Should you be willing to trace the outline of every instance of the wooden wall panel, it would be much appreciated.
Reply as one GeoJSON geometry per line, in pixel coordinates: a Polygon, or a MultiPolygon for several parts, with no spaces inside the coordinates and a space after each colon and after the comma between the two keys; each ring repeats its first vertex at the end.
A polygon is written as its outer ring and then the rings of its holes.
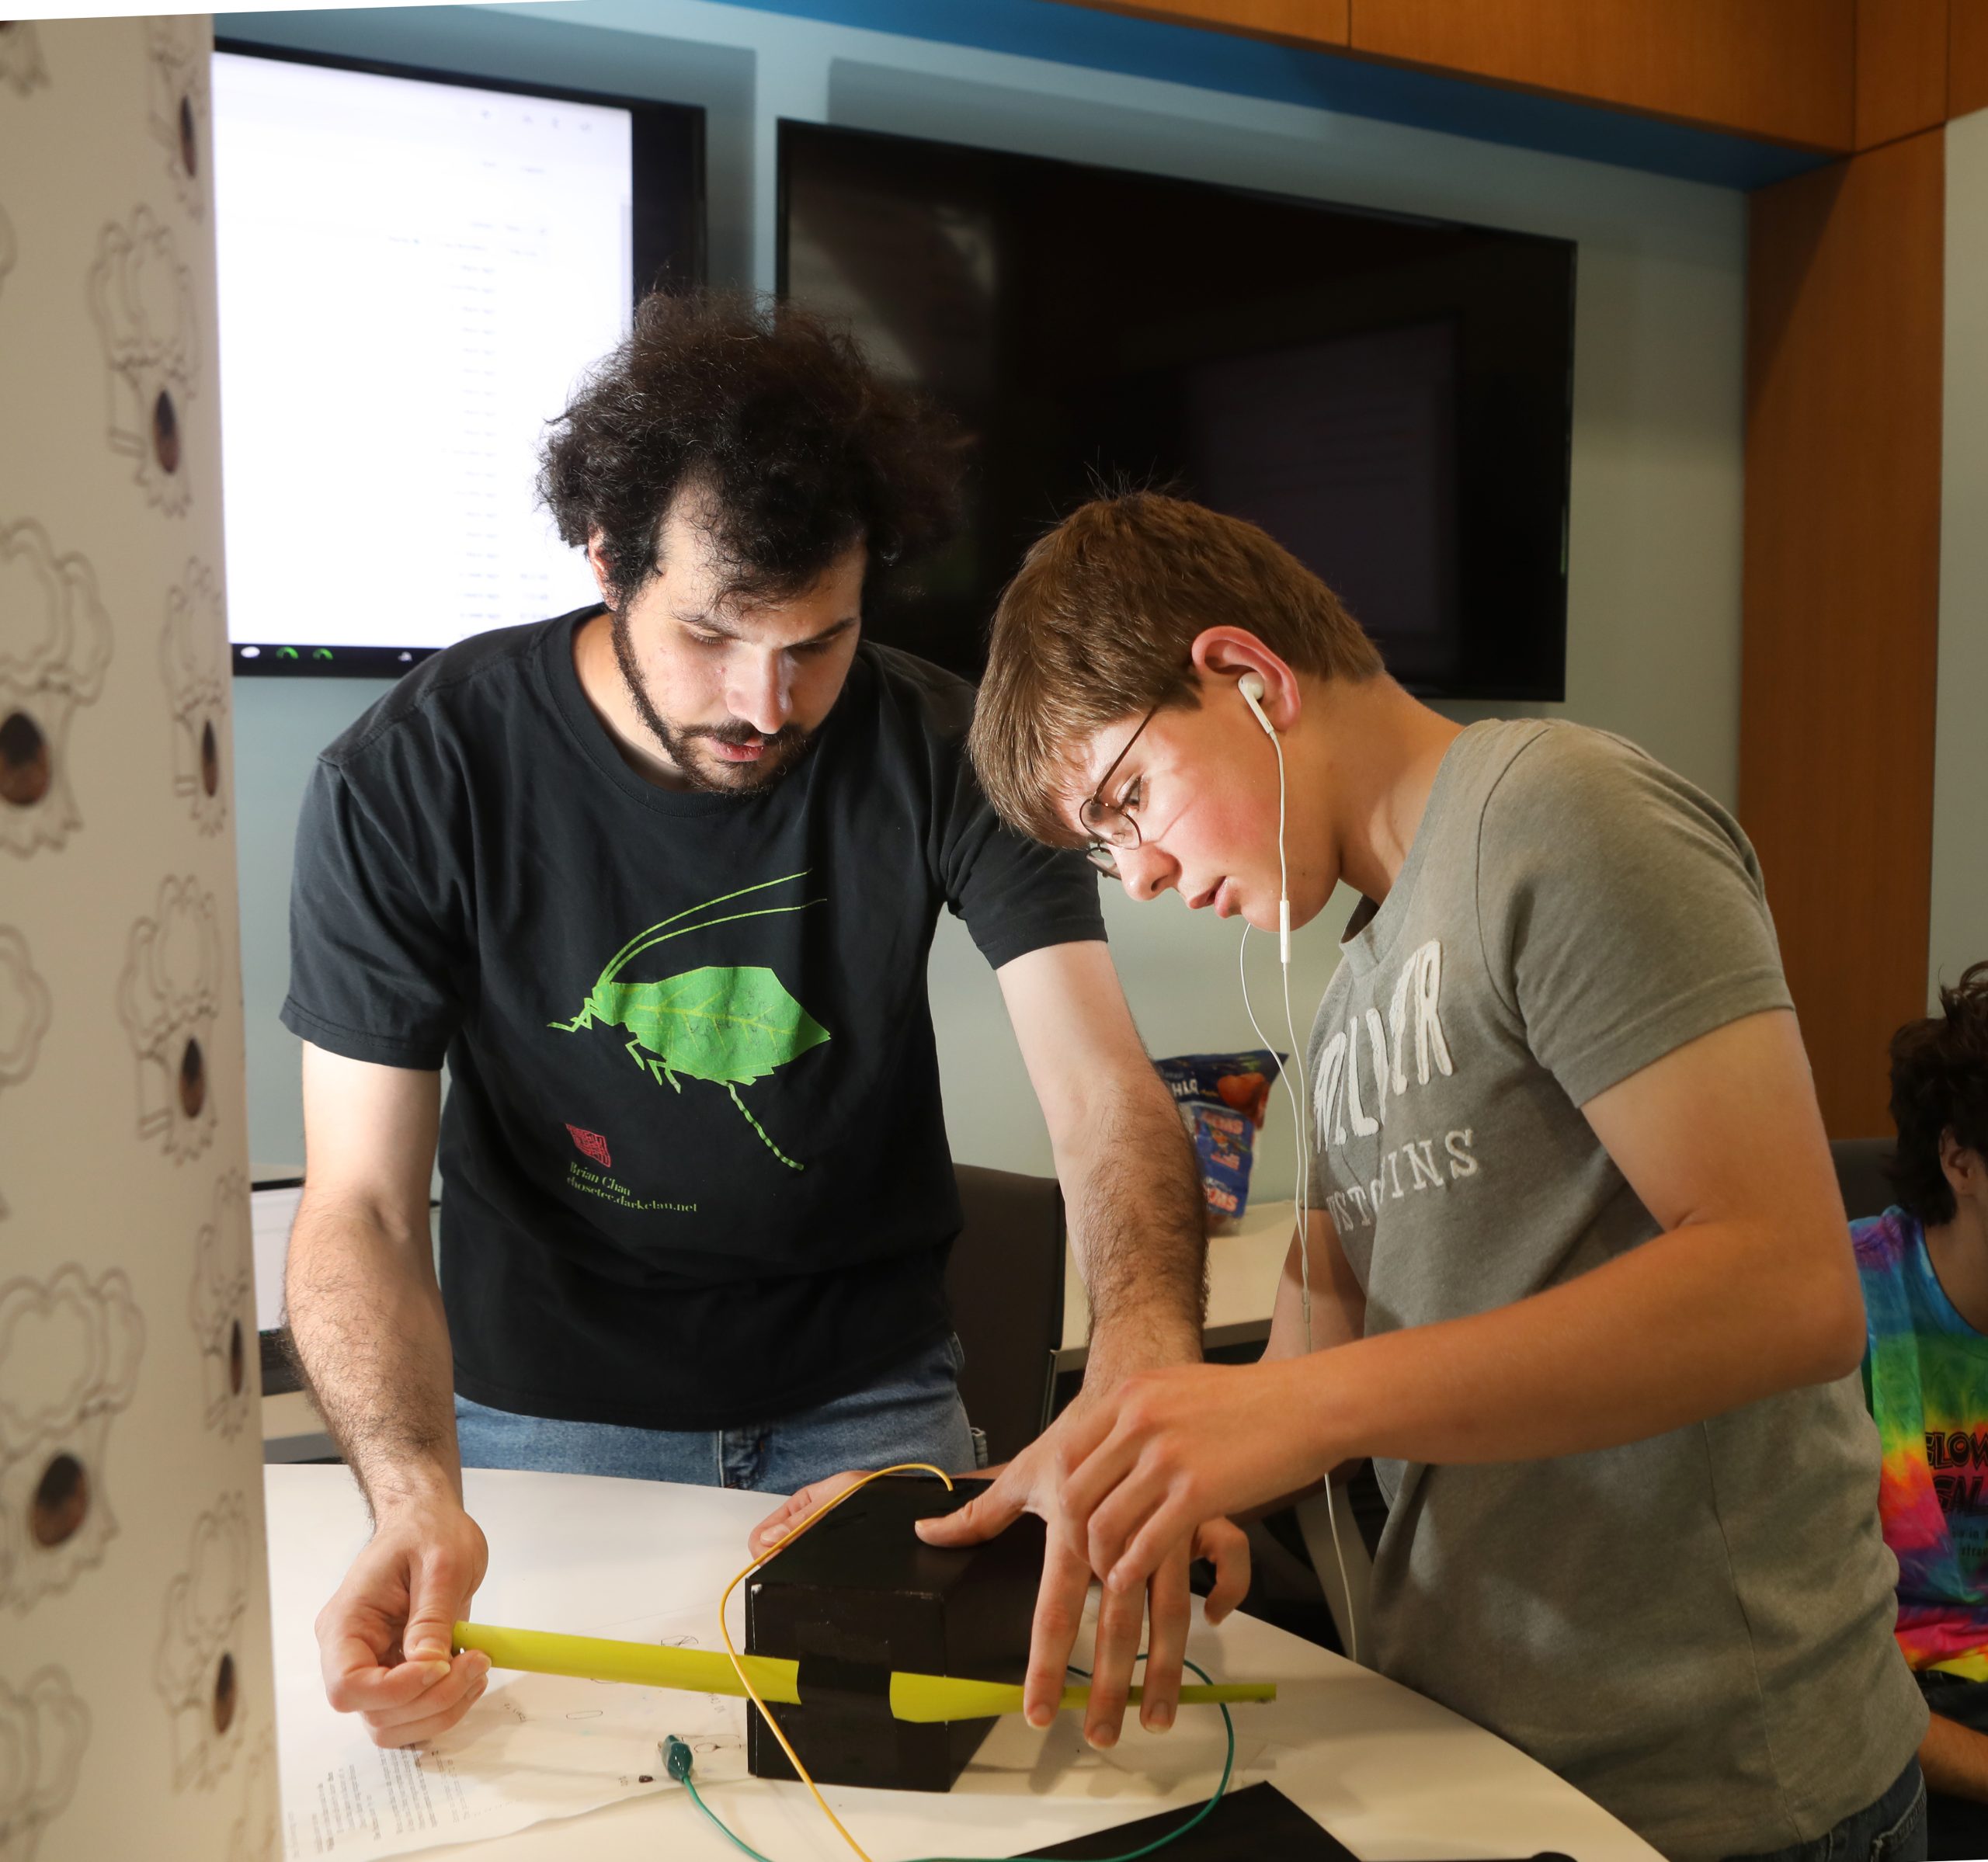
{"type": "Polygon", "coordinates": [[[1357,53],[1427,66],[1763,137],[1837,151],[1851,149],[1854,127],[1855,0],[1352,0],[1350,48],[1357,53]]]}
{"type": "Polygon", "coordinates": [[[1833,1137],[1879,1135],[1887,1131],[1886,1043],[1896,1025],[1924,1013],[1930,903],[1934,687],[1938,648],[1944,246],[1944,130],[1934,130],[1761,191],[1752,198],[1750,259],[1740,815],[1759,852],[1826,1121],[1833,1137]]]}
{"type": "Polygon", "coordinates": [[[1343,49],[1348,43],[1350,0],[1087,0],[1105,10],[1264,37],[1291,43],[1343,49]]]}
{"type": "Polygon", "coordinates": [[[1950,118],[1966,115],[1988,106],[1988,0],[1949,0],[1948,91],[1947,115],[1950,118]]]}
{"type": "Polygon", "coordinates": [[[1949,0],[1856,0],[1854,146],[1859,151],[1938,126],[1946,120],[1949,0]]]}

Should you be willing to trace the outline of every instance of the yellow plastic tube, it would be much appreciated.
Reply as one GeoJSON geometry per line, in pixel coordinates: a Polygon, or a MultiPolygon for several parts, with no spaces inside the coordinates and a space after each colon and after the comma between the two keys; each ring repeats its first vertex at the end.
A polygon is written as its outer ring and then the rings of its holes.
{"type": "MultiPolygon", "coordinates": [[[[488,1655],[494,1667],[744,1697],[744,1689],[725,1653],[457,1622],[453,1638],[457,1652],[477,1649],[488,1655]]],[[[908,1722],[931,1722],[986,1718],[1021,1711],[1024,1694],[1021,1686],[894,1671],[891,1677],[890,1701],[893,1717],[908,1722]]],[[[801,1704],[797,1661],[749,1654],[742,1659],[763,1699],[776,1704],[801,1704]]],[[[1273,1682],[1183,1686],[1178,1697],[1182,1705],[1265,1702],[1277,1697],[1273,1682]]],[[[1091,1690],[1086,1685],[1065,1687],[1059,1705],[1066,1711],[1086,1707],[1091,1690]]],[[[1129,1690],[1128,1701],[1135,1705],[1143,1698],[1141,1687],[1129,1690]]]]}
{"type": "MultiPolygon", "coordinates": [[[[487,1655],[494,1667],[742,1697],[746,1692],[728,1656],[721,1651],[707,1651],[458,1622],[453,1631],[456,1652],[477,1650],[487,1655]]],[[[742,1659],[763,1697],[776,1704],[798,1704],[798,1662],[749,1655],[742,1659]]]]}
{"type": "MultiPolygon", "coordinates": [[[[890,1699],[892,1716],[903,1721],[924,1722],[979,1718],[1022,1711],[1024,1698],[1022,1686],[894,1671],[891,1678],[890,1699]]],[[[1267,1702],[1276,1699],[1276,1687],[1274,1682],[1183,1685],[1177,1697],[1181,1705],[1267,1702]]],[[[1092,1690],[1086,1685],[1072,1685],[1065,1688],[1058,1706],[1062,1711],[1087,1707],[1092,1690]]],[[[1137,1706],[1143,1698],[1143,1687],[1135,1684],[1128,1690],[1128,1703],[1137,1706]]]]}

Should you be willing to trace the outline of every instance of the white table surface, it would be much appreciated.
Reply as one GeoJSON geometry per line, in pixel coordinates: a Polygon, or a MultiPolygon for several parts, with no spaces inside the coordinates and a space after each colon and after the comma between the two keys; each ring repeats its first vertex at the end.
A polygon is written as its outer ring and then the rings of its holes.
{"type": "MultiPolygon", "coordinates": [[[[1197,1621],[1189,1653],[1219,1679],[1276,1680],[1277,1702],[1235,1709],[1239,1747],[1260,1753],[1238,1784],[1265,1776],[1368,1862],[1388,1858],[1523,1857],[1555,1850],[1583,1862],[1660,1862],[1656,1851],[1543,1767],[1493,1736],[1414,1694],[1298,1638],[1238,1614],[1214,1630],[1197,1621]]],[[[471,1470],[466,1496],[491,1545],[490,1572],[473,1607],[478,1621],[577,1633],[648,1614],[709,1606],[745,1559],[745,1534],[773,1503],[766,1495],[605,1478],[471,1470]]],[[[1220,1768],[1220,1724],[1211,1710],[1186,1710],[1174,1735],[1147,1736],[1133,1726],[1110,1758],[1087,1751],[1069,1713],[1044,1734],[1005,1718],[950,1795],[831,1789],[825,1794],[878,1862],[927,1855],[1006,1855],[1205,1798],[1220,1768]],[[1140,1756],[1187,1738],[1208,1755],[1208,1769],[1159,1792],[1140,1756]]],[[[273,1466],[266,1468],[276,1664],[280,1678],[318,1673],[313,1620],[367,1534],[363,1504],[342,1467],[273,1466]]],[[[670,1791],[484,1843],[425,1852],[438,1857],[650,1862],[737,1857],[679,1791],[670,1791]]],[[[798,1786],[750,1781],[715,1790],[714,1808],[749,1843],[785,1862],[834,1862],[850,1854],[798,1786]]]]}

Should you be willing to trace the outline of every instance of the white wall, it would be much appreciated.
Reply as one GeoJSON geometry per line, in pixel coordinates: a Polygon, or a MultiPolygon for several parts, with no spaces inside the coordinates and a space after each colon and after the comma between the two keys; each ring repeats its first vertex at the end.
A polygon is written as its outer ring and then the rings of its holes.
{"type": "Polygon", "coordinates": [[[1952,984],[1969,963],[1988,957],[1988,829],[1984,828],[1983,802],[1988,797],[1988,110],[1956,120],[1948,125],[1941,591],[1928,1009],[1935,1009],[1939,985],[1952,984]]]}
{"type": "MultiPolygon", "coordinates": [[[[557,23],[572,49],[690,43],[749,52],[756,64],[749,126],[693,70],[673,78],[673,59],[620,58],[621,89],[707,102],[716,144],[750,149],[752,280],[770,287],[774,273],[774,125],[780,115],[951,139],[1506,226],[1579,241],[1567,702],[1562,706],[1451,707],[1459,718],[1517,711],[1561,714],[1625,733],[1730,804],[1736,794],[1741,546],[1745,202],[1733,192],[1326,112],[758,12],[711,0],[572,0],[572,3],[461,11],[522,34],[557,23]]],[[[284,962],[280,942],[286,838],[314,744],[377,694],[342,686],[335,696],[249,680],[240,690],[245,973],[252,1013],[252,1146],[259,1159],[294,1156],[299,1140],[291,1040],[274,1023],[284,962]]],[[[1046,1172],[1049,1150],[992,980],[961,929],[948,920],[932,954],[932,985],[953,1149],[961,1160],[1046,1172]]],[[[1153,1052],[1254,1046],[1236,988],[1236,926],[1187,916],[1173,899],[1139,908],[1110,898],[1107,915],[1119,970],[1153,1052]]],[[[331,49],[394,57],[397,30],[434,60],[439,14],[392,16],[286,16],[285,34],[331,49]]],[[[1298,936],[1291,987],[1300,1037],[1335,963],[1338,910],[1298,936]]],[[[1291,1176],[1288,1116],[1278,1110],[1263,1138],[1262,1190],[1288,1193],[1291,1176]]],[[[1253,940],[1259,1018],[1270,1032],[1277,965],[1267,941],[1253,940]]]]}

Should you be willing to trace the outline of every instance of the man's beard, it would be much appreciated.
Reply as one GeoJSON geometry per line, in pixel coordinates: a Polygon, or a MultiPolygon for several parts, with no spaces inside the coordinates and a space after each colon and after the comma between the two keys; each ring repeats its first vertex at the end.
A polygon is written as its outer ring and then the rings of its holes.
{"type": "Polygon", "coordinates": [[[813,748],[815,734],[791,724],[766,736],[741,720],[717,726],[676,727],[666,721],[651,700],[638,666],[624,612],[612,610],[611,636],[615,656],[631,703],[641,721],[691,789],[706,792],[735,795],[756,794],[770,788],[792,771],[813,748]],[[735,745],[763,742],[762,755],[752,763],[707,764],[693,748],[699,739],[735,745]]]}

